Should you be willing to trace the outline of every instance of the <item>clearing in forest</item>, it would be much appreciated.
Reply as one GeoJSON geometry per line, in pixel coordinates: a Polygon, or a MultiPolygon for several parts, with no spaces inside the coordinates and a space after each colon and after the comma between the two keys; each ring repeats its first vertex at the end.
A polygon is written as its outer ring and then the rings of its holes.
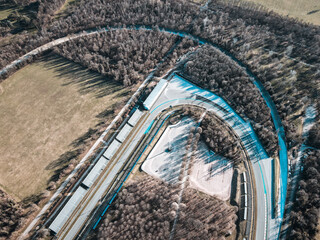
{"type": "Polygon", "coordinates": [[[241,0],[244,1],[251,2],[259,4],[277,13],[282,15],[300,19],[300,20],[318,25],[320,25],[320,1],[318,0],[307,0],[309,1],[301,0],[241,0]]]}
{"type": "Polygon", "coordinates": [[[56,55],[51,55],[23,68],[1,83],[0,106],[0,186],[9,193],[20,199],[39,193],[45,189],[50,179],[62,165],[67,163],[60,157],[64,154],[79,148],[84,141],[92,135],[87,133],[102,126],[106,122],[112,120],[114,113],[130,95],[122,86],[97,74],[88,71],[76,64],[56,55]]]}
{"type": "Polygon", "coordinates": [[[14,10],[16,10],[14,6],[12,6],[9,4],[2,4],[0,11],[0,20],[6,19],[14,10]]]}

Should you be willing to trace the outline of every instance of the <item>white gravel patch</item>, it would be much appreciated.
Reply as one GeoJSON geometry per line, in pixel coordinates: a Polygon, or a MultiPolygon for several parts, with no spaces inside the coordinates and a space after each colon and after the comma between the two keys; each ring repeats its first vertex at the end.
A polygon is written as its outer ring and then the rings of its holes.
{"type": "Polygon", "coordinates": [[[196,124],[190,117],[184,117],[180,122],[175,125],[172,125],[167,128],[141,167],[143,171],[154,177],[159,178],[170,183],[177,183],[178,181],[183,156],[186,154],[186,145],[189,132],[192,127],[196,126],[196,124]],[[171,147],[171,151],[168,151],[169,146],[171,147]]]}
{"type": "Polygon", "coordinates": [[[189,177],[190,185],[193,188],[220,199],[225,201],[230,198],[231,188],[231,184],[233,173],[233,166],[231,161],[216,154],[209,150],[207,146],[204,142],[200,141],[198,147],[195,160],[189,177]]]}

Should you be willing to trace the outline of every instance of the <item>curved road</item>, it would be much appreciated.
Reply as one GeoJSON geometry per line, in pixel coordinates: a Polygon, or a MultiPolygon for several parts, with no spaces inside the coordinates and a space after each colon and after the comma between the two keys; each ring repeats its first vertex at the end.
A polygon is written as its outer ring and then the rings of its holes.
{"type": "Polygon", "coordinates": [[[121,167],[125,165],[131,153],[135,148],[139,141],[150,127],[161,112],[171,106],[186,105],[195,105],[206,109],[213,112],[227,123],[237,133],[244,145],[252,163],[257,190],[257,199],[258,203],[257,212],[259,219],[256,224],[256,234],[255,239],[267,239],[269,231],[268,226],[269,219],[268,208],[270,205],[270,197],[271,185],[267,177],[268,172],[267,165],[270,161],[267,156],[249,123],[245,122],[241,117],[237,115],[229,105],[220,97],[212,93],[199,88],[188,82],[174,74],[173,77],[160,95],[150,109],[143,114],[127,140],[117,150],[123,154],[118,154],[116,158],[113,162],[117,170],[111,169],[101,175],[94,186],[84,198],[63,227],[61,231],[57,234],[57,239],[74,239],[81,230],[90,217],[91,212],[95,209],[104,192],[111,187],[114,177],[121,171],[121,167]]]}
{"type": "MultiPolygon", "coordinates": [[[[225,54],[237,63],[242,68],[247,72],[253,82],[258,88],[261,94],[271,111],[272,118],[275,126],[278,132],[278,137],[280,149],[279,158],[280,158],[281,174],[281,180],[280,207],[280,220],[282,219],[283,215],[286,192],[287,184],[287,153],[283,128],[280,118],[276,110],[273,102],[270,96],[259,81],[254,75],[242,62],[235,58],[232,54],[213,43],[187,33],[166,29],[160,29],[160,31],[177,35],[191,39],[203,44],[208,44],[225,54]]],[[[51,48],[67,41],[85,36],[118,29],[124,29],[120,27],[114,28],[107,28],[91,30],[86,31],[52,41],[52,42],[45,44],[26,54],[5,67],[0,71],[0,75],[4,74],[7,71],[15,67],[27,59],[51,48]]],[[[266,199],[268,193],[267,189],[271,187],[264,181],[263,182],[264,197],[261,194],[261,199],[264,198],[265,203],[269,200],[270,204],[265,204],[265,207],[266,219],[272,216],[271,201],[271,195],[266,199]]],[[[132,26],[132,28],[128,27],[125,29],[142,30],[152,30],[152,27],[132,26]]],[[[280,224],[276,221],[271,228],[274,234],[275,230],[279,235],[280,224]]],[[[263,175],[264,170],[261,167],[260,161],[258,160],[260,171],[263,175]]],[[[265,172],[264,176],[271,174],[271,169],[265,172]]],[[[276,237],[272,234],[272,239],[276,237]]],[[[251,128],[251,125],[246,127],[251,128]]],[[[262,177],[257,179],[264,179],[262,177]]],[[[266,226],[265,229],[270,228],[266,226]]],[[[265,237],[267,233],[265,230],[265,237]]]]}

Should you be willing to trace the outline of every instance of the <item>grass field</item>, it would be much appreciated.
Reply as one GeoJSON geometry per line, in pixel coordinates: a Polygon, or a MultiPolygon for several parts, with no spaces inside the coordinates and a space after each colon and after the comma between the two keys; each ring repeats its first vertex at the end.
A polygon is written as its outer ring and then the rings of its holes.
{"type": "Polygon", "coordinates": [[[264,6],[268,8],[273,11],[286,16],[297,18],[306,22],[309,22],[318,25],[320,25],[320,1],[318,0],[307,0],[309,1],[303,0],[242,0],[245,1],[256,3],[264,6]]]}
{"type": "Polygon", "coordinates": [[[12,12],[12,10],[10,9],[6,9],[4,10],[0,10],[0,20],[6,19],[12,12]]]}
{"type": "Polygon", "coordinates": [[[40,192],[46,188],[48,181],[56,168],[49,167],[63,154],[74,149],[73,142],[88,132],[89,128],[95,128],[97,124],[113,118],[113,110],[130,95],[122,86],[107,80],[96,74],[87,71],[78,65],[57,56],[53,55],[25,67],[0,84],[0,173],[0,186],[16,198],[21,199],[40,192]]]}
{"type": "Polygon", "coordinates": [[[66,0],[66,1],[60,9],[56,11],[55,16],[57,18],[61,17],[66,15],[66,9],[67,9],[72,6],[78,3],[80,1],[78,0],[66,0]]]}
{"type": "Polygon", "coordinates": [[[18,8],[11,4],[2,4],[4,5],[0,5],[0,20],[6,19],[13,11],[18,9],[18,8]]]}

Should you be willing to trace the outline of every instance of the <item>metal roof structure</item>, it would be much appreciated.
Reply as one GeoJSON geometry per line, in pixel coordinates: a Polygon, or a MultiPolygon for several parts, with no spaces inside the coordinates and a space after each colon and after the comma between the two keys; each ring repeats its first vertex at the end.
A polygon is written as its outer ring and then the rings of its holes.
{"type": "Polygon", "coordinates": [[[244,171],[242,174],[243,177],[243,181],[246,182],[246,175],[244,171]]]}
{"type": "Polygon", "coordinates": [[[130,118],[128,121],[128,122],[131,126],[135,126],[135,125],[139,120],[141,116],[143,113],[143,112],[138,109],[134,112],[134,113],[130,118]]]}
{"type": "Polygon", "coordinates": [[[247,207],[245,207],[244,210],[244,215],[243,219],[246,220],[247,218],[247,207]]]}
{"type": "Polygon", "coordinates": [[[168,81],[162,78],[153,90],[149,95],[147,99],[145,100],[143,104],[146,109],[149,111],[155,102],[159,97],[163,91],[166,87],[168,83],[168,81]]]}
{"type": "Polygon", "coordinates": [[[95,165],[91,170],[90,172],[86,177],[82,183],[83,184],[89,188],[90,188],[95,181],[106,166],[109,160],[108,160],[103,156],[102,155],[95,165]]]}
{"type": "Polygon", "coordinates": [[[126,123],[116,137],[116,139],[120,141],[121,142],[123,142],[129,134],[132,128],[130,125],[127,124],[126,123]]]}
{"type": "Polygon", "coordinates": [[[58,233],[62,227],[66,222],[71,214],[82,199],[85,194],[88,191],[80,186],[74,193],[67,203],[63,208],[49,227],[53,232],[58,233]]]}
{"type": "Polygon", "coordinates": [[[103,156],[107,158],[108,160],[112,160],[111,159],[119,147],[120,147],[121,143],[115,139],[109,146],[105,152],[104,152],[103,156]]]}

